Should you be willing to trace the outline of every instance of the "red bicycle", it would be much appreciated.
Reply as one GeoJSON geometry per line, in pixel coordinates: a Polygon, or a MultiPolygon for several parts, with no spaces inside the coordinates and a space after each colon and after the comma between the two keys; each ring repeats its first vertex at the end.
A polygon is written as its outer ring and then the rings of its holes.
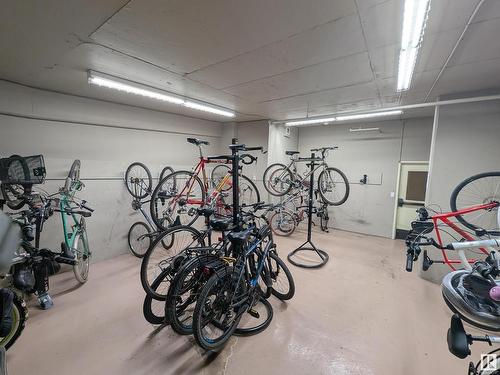
{"type": "MultiPolygon", "coordinates": [[[[198,209],[207,206],[213,208],[217,214],[226,216],[232,214],[232,175],[229,161],[221,161],[221,157],[204,157],[201,145],[209,145],[209,142],[193,138],[187,138],[187,142],[196,145],[199,150],[199,161],[192,171],[176,171],[164,177],[153,191],[150,203],[151,216],[156,225],[163,230],[167,229],[165,223],[171,223],[175,225],[190,225],[194,223],[199,215],[198,209]],[[207,178],[206,167],[210,162],[219,164],[211,171],[210,179],[207,178]]],[[[253,204],[260,202],[260,194],[255,184],[246,176],[240,173],[239,191],[240,203],[253,204]]],[[[255,162],[257,158],[246,153],[243,157],[242,163],[249,164],[255,162]]]]}
{"type": "MultiPolygon", "coordinates": [[[[480,238],[500,237],[500,172],[488,172],[475,175],[461,182],[453,191],[450,200],[450,206],[453,212],[441,213],[431,216],[426,208],[421,208],[417,211],[419,216],[417,221],[412,222],[412,229],[406,239],[407,251],[407,257],[406,270],[411,272],[413,264],[418,258],[421,251],[420,246],[432,245],[442,251],[442,260],[432,260],[424,249],[423,269],[425,272],[433,263],[445,264],[455,271],[458,264],[467,269],[471,269],[471,265],[479,259],[468,259],[464,249],[454,249],[444,245],[443,240],[443,231],[458,241],[473,241],[480,238]],[[452,259],[448,257],[447,251],[455,251],[460,259],[452,259]],[[437,240],[424,236],[434,231],[437,240]],[[451,233],[447,229],[452,229],[456,233],[451,233]],[[452,221],[454,217],[457,221],[452,221]]],[[[476,255],[483,256],[488,256],[493,249],[481,247],[476,255]]]]}

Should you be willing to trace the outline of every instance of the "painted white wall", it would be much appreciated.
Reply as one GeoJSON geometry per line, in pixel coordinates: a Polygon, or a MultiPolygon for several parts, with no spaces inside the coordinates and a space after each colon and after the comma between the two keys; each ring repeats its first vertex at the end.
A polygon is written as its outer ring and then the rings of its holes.
{"type": "MultiPolygon", "coordinates": [[[[157,178],[162,167],[170,165],[177,169],[189,169],[197,162],[197,148],[185,141],[189,135],[209,140],[212,144],[204,149],[207,154],[219,153],[223,125],[218,123],[159,112],[34,89],[0,81],[0,156],[15,154],[26,155],[43,154],[48,174],[46,183],[40,187],[50,192],[55,192],[68,171],[73,159],[79,158],[82,163],[81,175],[86,186],[80,195],[96,209],[95,214],[87,220],[90,240],[95,260],[105,259],[127,251],[126,236],[131,223],[142,219],[141,214],[133,211],[130,206],[132,198],[127,192],[122,179],[127,166],[134,161],[144,162],[151,169],[153,176],[157,178]]],[[[59,219],[55,217],[47,223],[42,236],[42,245],[57,249],[62,238],[59,219]]]]}
{"type": "Polygon", "coordinates": [[[324,126],[300,127],[298,141],[302,157],[310,154],[310,149],[325,146],[336,146],[340,148],[329,155],[327,161],[330,166],[334,166],[342,170],[348,177],[351,190],[349,200],[340,207],[331,207],[330,212],[332,224],[335,228],[379,236],[391,237],[392,232],[395,197],[391,197],[391,192],[396,192],[396,184],[399,161],[404,160],[408,161],[413,160],[424,161],[429,160],[429,155],[432,126],[432,118],[418,118],[401,121],[397,120],[365,123],[336,124],[324,126]],[[361,127],[380,127],[380,132],[364,132],[350,133],[349,128],[361,127]],[[364,185],[358,183],[364,174],[368,174],[368,183],[364,185]]]}
{"type": "MultiPolygon", "coordinates": [[[[435,134],[435,146],[433,151],[427,199],[428,204],[432,204],[434,209],[440,209],[444,212],[450,211],[450,196],[455,186],[468,177],[483,172],[500,170],[500,100],[490,102],[482,102],[440,107],[435,134]]],[[[429,271],[422,273],[424,277],[439,283],[443,276],[450,271],[448,266],[434,264],[429,271]]],[[[429,253],[431,257],[441,259],[441,255],[430,248],[429,253]]],[[[449,241],[450,237],[444,234],[443,241],[449,241]]],[[[452,252],[448,252],[450,257],[454,258],[452,252]]]]}

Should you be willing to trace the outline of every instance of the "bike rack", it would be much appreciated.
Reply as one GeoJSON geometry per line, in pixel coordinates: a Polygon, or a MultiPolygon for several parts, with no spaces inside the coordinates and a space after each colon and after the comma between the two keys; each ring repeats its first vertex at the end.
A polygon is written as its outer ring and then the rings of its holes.
{"type": "Polygon", "coordinates": [[[299,158],[298,160],[305,162],[310,162],[311,173],[310,177],[308,211],[308,226],[307,241],[288,254],[287,258],[290,263],[298,267],[313,269],[323,267],[329,260],[329,255],[323,250],[316,247],[312,241],[312,215],[313,207],[314,173],[315,162],[322,160],[315,157],[315,153],[312,153],[310,158],[299,158]],[[306,264],[298,262],[292,258],[302,251],[311,251],[316,253],[320,259],[318,264],[306,264]]]}

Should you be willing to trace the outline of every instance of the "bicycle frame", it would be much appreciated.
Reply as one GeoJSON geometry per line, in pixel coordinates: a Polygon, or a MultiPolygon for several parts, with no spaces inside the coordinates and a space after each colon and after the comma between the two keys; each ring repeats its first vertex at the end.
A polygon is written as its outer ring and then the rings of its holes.
{"type": "MultiPolygon", "coordinates": [[[[72,218],[72,224],[68,222],[67,215],[64,211],[72,209],[69,202],[70,197],[63,193],[60,200],[59,205],[61,212],[61,219],[63,228],[64,238],[65,243],[68,248],[74,250],[72,251],[77,251],[77,246],[73,246],[78,243],[79,238],[82,234],[81,227],[81,222],[74,213],[69,214],[72,218]],[[69,231],[69,226],[71,228],[69,231]]],[[[86,241],[84,241],[84,246],[87,246],[86,241]]],[[[87,251],[89,249],[84,249],[87,251]]]]}
{"type": "MultiPolygon", "coordinates": [[[[450,220],[450,218],[482,210],[488,210],[499,206],[499,204],[495,202],[491,202],[491,203],[469,207],[458,211],[438,214],[431,217],[434,227],[436,233],[437,241],[440,246],[444,245],[439,227],[440,223],[444,224],[455,231],[467,241],[474,241],[475,239],[473,236],[461,228],[455,223],[450,220]]],[[[438,263],[442,263],[448,265],[453,271],[457,271],[454,265],[463,264],[466,268],[471,269],[471,264],[475,263],[478,259],[468,259],[465,257],[464,250],[457,250],[460,260],[449,259],[445,249],[441,249],[443,261],[438,261],[438,263]]],[[[482,247],[478,249],[484,254],[488,255],[490,251],[482,247]]]]}

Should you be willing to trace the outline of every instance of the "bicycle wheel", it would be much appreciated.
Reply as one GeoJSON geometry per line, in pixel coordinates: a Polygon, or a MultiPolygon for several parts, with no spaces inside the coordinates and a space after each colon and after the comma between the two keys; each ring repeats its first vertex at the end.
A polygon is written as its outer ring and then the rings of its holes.
{"type": "Polygon", "coordinates": [[[279,163],[271,164],[264,172],[263,179],[264,187],[269,194],[276,196],[282,196],[288,193],[291,189],[293,185],[293,175],[289,168],[284,165],[279,163]]]}
{"type": "Polygon", "coordinates": [[[328,207],[326,204],[323,204],[320,208],[318,212],[318,215],[320,219],[320,229],[323,231],[327,232],[328,230],[328,224],[329,220],[328,207]]]}
{"type": "Polygon", "coordinates": [[[28,309],[25,301],[15,293],[14,294],[13,303],[11,315],[12,325],[10,330],[4,337],[0,337],[0,347],[3,346],[7,350],[14,344],[21,334],[25,326],[25,323],[28,318],[28,309]]]}
{"type": "Polygon", "coordinates": [[[232,266],[227,268],[211,276],[202,289],[199,295],[195,308],[193,316],[193,330],[194,336],[199,346],[206,350],[213,351],[218,351],[222,349],[236,329],[241,318],[242,312],[236,311],[231,302],[234,290],[233,270],[232,266]]]}
{"type": "MultiPolygon", "coordinates": [[[[163,301],[159,301],[154,299],[150,296],[146,294],[143,304],[143,314],[145,318],[149,323],[157,325],[166,323],[165,316],[165,305],[163,301]]],[[[164,289],[160,291],[157,289],[161,287],[163,288],[168,287],[168,283],[163,282],[165,277],[167,277],[171,270],[166,269],[156,278],[152,284],[152,288],[160,293],[167,293],[167,290],[164,289]]]]}
{"type": "Polygon", "coordinates": [[[152,184],[152,179],[151,174],[148,168],[142,163],[138,162],[133,162],[127,169],[125,175],[125,181],[127,189],[132,196],[138,199],[144,198],[151,192],[152,184]]]}
{"type": "Polygon", "coordinates": [[[167,166],[163,168],[159,176],[159,181],[164,180],[162,179],[172,173],[174,173],[174,169],[172,167],[168,166],[167,166]]]}
{"type": "Polygon", "coordinates": [[[451,210],[455,212],[467,208],[474,206],[492,203],[498,203],[494,207],[461,215],[456,216],[457,220],[468,228],[473,230],[480,229],[486,229],[491,235],[500,236],[500,212],[499,208],[500,198],[500,171],[495,172],[488,172],[475,175],[468,178],[461,182],[453,191],[450,198],[450,204],[451,210]]]}
{"type": "Polygon", "coordinates": [[[290,212],[283,210],[279,210],[272,215],[269,220],[271,228],[274,233],[279,236],[289,236],[295,231],[297,224],[294,217],[290,212]]]}
{"type": "Polygon", "coordinates": [[[166,230],[165,223],[170,222],[176,225],[191,225],[199,216],[197,209],[203,206],[206,201],[206,192],[202,182],[198,176],[191,172],[185,171],[177,171],[162,179],[152,193],[150,204],[151,217],[159,229],[166,230]]]}
{"type": "MultiPolygon", "coordinates": [[[[213,168],[210,175],[210,180],[213,188],[215,189],[219,184],[222,180],[231,170],[230,166],[226,164],[219,164],[213,168]]],[[[230,184],[226,184],[222,187],[222,191],[226,191],[232,188],[230,184]]]]}
{"type": "Polygon", "coordinates": [[[80,233],[75,240],[72,251],[75,253],[75,256],[76,263],[73,267],[74,275],[78,282],[82,284],[86,282],[88,278],[91,254],[88,241],[86,230],[86,225],[83,216],[80,220],[80,233]]]}
{"type": "MultiPolygon", "coordinates": [[[[254,182],[244,175],[239,175],[239,201],[240,205],[251,205],[260,202],[260,193],[257,187],[254,182]]],[[[220,202],[216,202],[218,207],[221,203],[225,206],[232,206],[233,199],[232,186],[230,189],[221,194],[220,198],[220,202]]],[[[230,213],[233,211],[231,209],[230,213]]]]}
{"type": "Polygon", "coordinates": [[[143,258],[151,243],[151,238],[149,235],[151,231],[149,227],[146,223],[140,221],[134,223],[130,228],[128,234],[128,245],[133,255],[139,258],[143,258]]]}
{"type": "Polygon", "coordinates": [[[22,185],[14,184],[1,184],[0,186],[3,198],[6,202],[7,206],[12,210],[17,210],[21,209],[24,205],[25,201],[23,197],[24,193],[24,188],[22,185]]]}
{"type": "Polygon", "coordinates": [[[268,259],[272,282],[272,289],[271,293],[279,299],[282,300],[289,300],[294,296],[295,292],[295,286],[294,281],[292,275],[290,271],[283,260],[276,254],[273,252],[269,254],[268,259]]]}
{"type": "Polygon", "coordinates": [[[153,289],[152,284],[158,275],[173,264],[170,270],[169,276],[165,278],[163,282],[169,285],[173,277],[182,264],[185,260],[183,256],[185,248],[194,248],[204,246],[204,241],[200,232],[192,227],[186,226],[173,227],[159,235],[153,242],[142,260],[140,273],[141,283],[146,293],[153,298],[162,301],[166,299],[166,292],[160,292],[169,288],[161,286],[160,291],[153,289]],[[165,249],[162,242],[172,243],[169,249],[165,249]]]}
{"type": "Polygon", "coordinates": [[[318,179],[318,188],[321,198],[330,205],[338,206],[344,203],[348,198],[350,190],[349,184],[347,178],[343,172],[336,168],[330,167],[321,172],[318,179]]]}
{"type": "Polygon", "coordinates": [[[214,264],[221,263],[220,258],[215,255],[206,255],[204,256],[198,256],[185,263],[184,265],[175,276],[168,291],[165,307],[165,315],[173,330],[177,333],[182,335],[193,334],[193,329],[192,327],[194,310],[199,293],[212,274],[209,270],[214,268],[214,264]],[[204,267],[211,262],[210,269],[204,267]]]}
{"type": "Polygon", "coordinates": [[[240,336],[249,336],[257,334],[265,330],[270,324],[273,318],[273,309],[269,301],[261,296],[257,302],[252,308],[253,312],[257,312],[258,316],[243,315],[238,325],[238,328],[234,332],[235,335],[240,336]]]}

